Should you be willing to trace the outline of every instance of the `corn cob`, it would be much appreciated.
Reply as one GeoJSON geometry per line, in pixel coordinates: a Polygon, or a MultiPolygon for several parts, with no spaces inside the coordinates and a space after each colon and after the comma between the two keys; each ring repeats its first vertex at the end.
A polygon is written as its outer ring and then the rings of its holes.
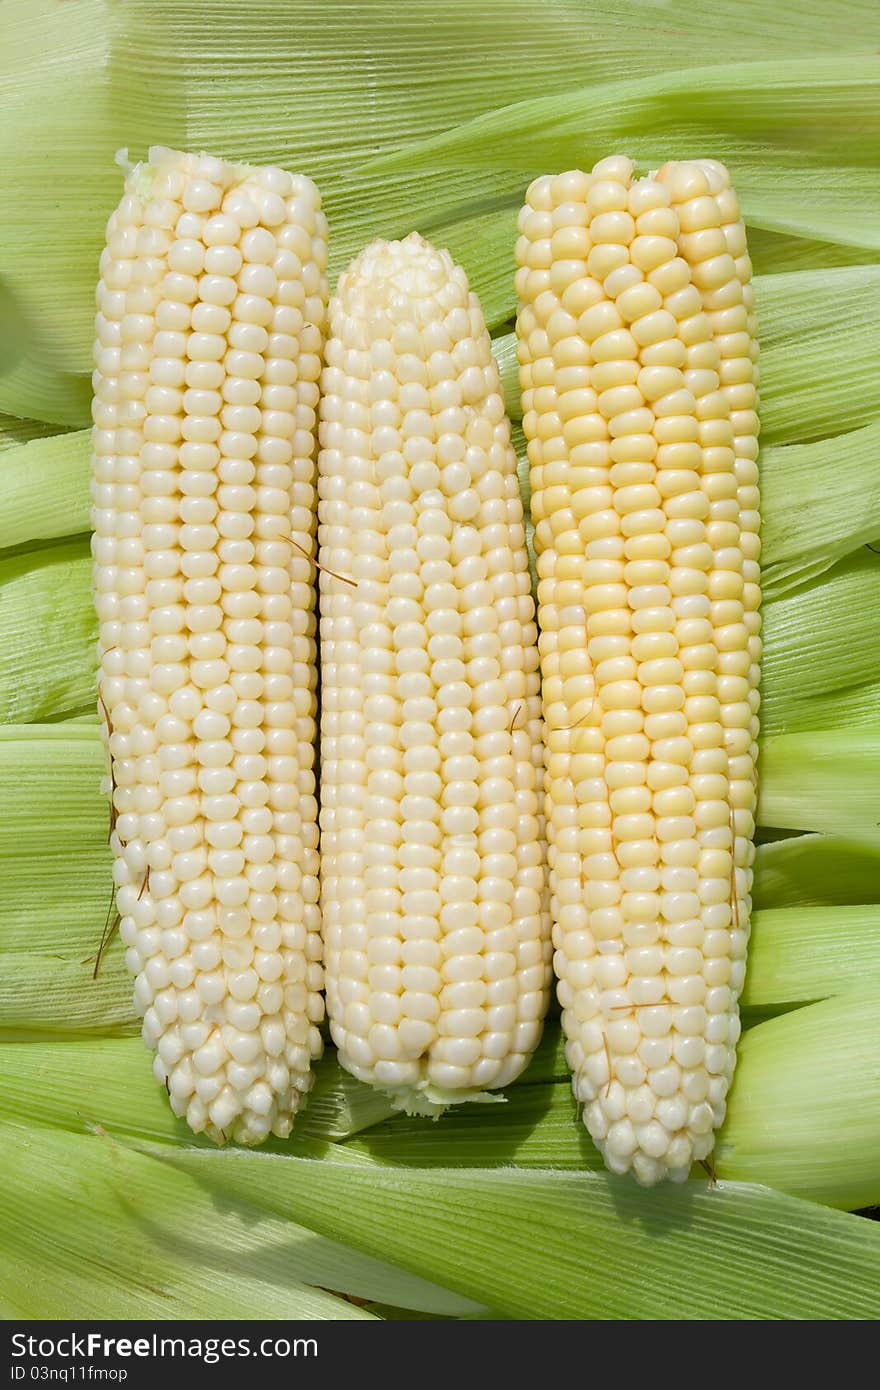
{"type": "Polygon", "coordinates": [[[739,1033],[737,1000],[743,982],[750,902],[760,646],[755,323],[744,230],[726,171],[715,162],[668,164],[653,176],[633,182],[631,161],[617,157],[599,162],[591,174],[573,171],[533,182],[521,215],[517,248],[518,344],[537,556],[540,641],[547,751],[547,812],[555,957],[569,1063],[586,1124],[613,1172],[631,1171],[642,1184],[686,1177],[693,1160],[706,1158],[723,1117],[739,1033]]]}
{"type": "Polygon", "coordinates": [[[326,224],[314,184],[276,168],[253,169],[157,148],[129,173],[122,202],[110,218],[97,295],[94,401],[93,559],[99,631],[99,701],[112,761],[111,837],[120,931],[157,1077],[193,1130],[246,1143],[288,1133],[320,1048],[321,995],[316,807],[313,766],[316,705],[314,551],[315,424],[326,301],[326,224]]]}
{"type": "Polygon", "coordinates": [[[508,1083],[523,1069],[539,1039],[551,981],[538,784],[542,753],[537,645],[515,456],[483,316],[463,271],[415,234],[400,242],[375,242],[343,274],[331,310],[321,407],[319,474],[321,622],[321,767],[322,903],[328,1014],[341,1061],[354,1075],[386,1090],[400,1107],[423,1114],[508,1083]]]}

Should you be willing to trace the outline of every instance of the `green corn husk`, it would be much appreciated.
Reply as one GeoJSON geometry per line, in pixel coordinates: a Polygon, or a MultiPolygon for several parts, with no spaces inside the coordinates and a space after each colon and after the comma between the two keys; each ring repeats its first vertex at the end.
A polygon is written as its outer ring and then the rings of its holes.
{"type": "Polygon", "coordinates": [[[0,462],[0,550],[48,541],[88,532],[90,524],[89,511],[89,482],[91,470],[90,436],[88,431],[78,431],[46,438],[36,438],[9,448],[0,462]]]}
{"type": "Polygon", "coordinates": [[[880,420],[828,441],[766,449],[762,455],[761,494],[765,521],[762,532],[762,590],[766,603],[829,569],[834,563],[880,535],[880,420]]]}
{"type": "Polygon", "coordinates": [[[481,1305],[271,1213],[244,1198],[219,1202],[203,1183],[116,1142],[105,1134],[72,1133],[3,1122],[0,1126],[0,1152],[4,1154],[5,1198],[0,1214],[0,1241],[13,1252],[0,1269],[0,1302],[9,1317],[57,1317],[60,1308],[70,1317],[178,1319],[183,1317],[348,1319],[371,1316],[365,1309],[325,1291],[329,1288],[361,1300],[381,1300],[433,1315],[473,1316],[481,1305]],[[41,1196],[38,1205],[32,1200],[35,1186],[41,1196]]]}
{"type": "Polygon", "coordinates": [[[379,1252],[415,1273],[430,1269],[443,1284],[516,1318],[630,1318],[871,1317],[880,1296],[880,1235],[870,1223],[748,1183],[690,1184],[650,1193],[602,1172],[580,1173],[511,1167],[427,1169],[410,1164],[327,1163],[255,1152],[242,1156],[191,1149],[172,1150],[166,1160],[227,1195],[245,1191],[268,1208],[340,1236],[363,1253],[379,1252]],[[712,1279],[696,1280],[694,1270],[711,1267],[712,1279]]]}
{"type": "Polygon", "coordinates": [[[89,1317],[174,1319],[186,1316],[239,1317],[248,1309],[252,1317],[337,1318],[365,1316],[355,1306],[310,1287],[295,1276],[296,1237],[288,1223],[279,1222],[257,1239],[246,1203],[220,1214],[198,1181],[181,1174],[172,1179],[149,1157],[119,1150],[107,1140],[5,1123],[0,1128],[0,1148],[4,1161],[4,1199],[0,1212],[0,1240],[6,1253],[0,1272],[0,1300],[7,1318],[56,1318],[60,1307],[70,1317],[89,1317]]]}
{"type": "Polygon", "coordinates": [[[0,454],[36,439],[40,439],[59,432],[59,427],[36,420],[23,419],[13,415],[0,414],[0,454]]]}
{"type": "Polygon", "coordinates": [[[852,1208],[878,1204],[877,1153],[880,1148],[880,983],[875,982],[769,1021],[746,1032],[741,1041],[729,1118],[721,1132],[714,1157],[717,1170],[732,1178],[751,1182],[759,1172],[762,1183],[836,1206],[852,1208]]]}
{"type": "Polygon", "coordinates": [[[0,558],[0,649],[5,653],[0,676],[0,721],[8,723],[58,719],[94,704],[97,624],[91,599],[91,562],[86,539],[0,558]]]}
{"type": "Polygon", "coordinates": [[[767,740],[763,745],[759,766],[760,780],[758,816],[762,824],[783,829],[818,830],[828,833],[857,835],[862,829],[880,826],[880,728],[852,730],[826,730],[820,736],[811,732],[780,735],[767,740]]]}
{"type": "Polygon", "coordinates": [[[753,893],[756,906],[766,909],[801,906],[852,905],[880,902],[880,835],[852,836],[811,834],[800,835],[759,846],[756,852],[753,893]]]}
{"type": "Polygon", "coordinates": [[[741,998],[742,1007],[768,1010],[816,1001],[851,990],[876,973],[880,952],[880,904],[842,905],[760,909],[752,914],[747,980],[741,998]]]}
{"type": "Polygon", "coordinates": [[[880,267],[861,265],[850,268],[758,276],[756,288],[760,319],[762,383],[761,394],[762,435],[767,442],[785,444],[818,440],[866,424],[880,414],[880,362],[874,349],[876,316],[880,308],[880,267]]]}
{"type": "MultiPolygon", "coordinates": [[[[873,340],[880,299],[880,220],[876,168],[880,134],[880,15],[871,0],[845,0],[808,14],[799,0],[547,1],[536,26],[532,0],[439,0],[430,25],[388,0],[317,6],[313,0],[133,0],[110,8],[100,0],[6,0],[0,147],[0,531],[0,1149],[6,1179],[0,1205],[0,1308],[9,1317],[223,1317],[870,1318],[880,1313],[878,1226],[836,1210],[880,1202],[879,1057],[880,747],[880,563],[864,546],[880,537],[880,368],[873,340]],[[343,1074],[329,1048],[292,1141],[218,1154],[173,1118],[140,1040],[118,938],[93,968],[111,904],[104,765],[95,706],[87,483],[93,289],[105,221],[122,188],[115,150],[140,158],[154,142],[303,168],[319,180],[332,226],[332,275],[372,236],[419,230],[454,251],[484,302],[510,412],[517,419],[512,238],[527,179],[626,147],[643,167],[682,152],[729,159],[748,222],[761,336],[765,610],[761,822],[801,832],[758,846],[741,1057],[710,1187],[698,1172],[685,1189],[646,1193],[604,1174],[576,1112],[555,1019],[528,1070],[501,1106],[464,1106],[433,1124],[390,1115],[387,1100],[343,1074]],[[323,1290],[368,1301],[365,1310],[323,1290]]],[[[513,431],[527,501],[526,441],[513,431]]]]}
{"type": "Polygon", "coordinates": [[[877,658],[880,625],[880,556],[864,547],[818,578],[764,606],[761,728],[765,739],[781,732],[811,729],[847,729],[859,726],[880,726],[880,675],[877,658]]]}

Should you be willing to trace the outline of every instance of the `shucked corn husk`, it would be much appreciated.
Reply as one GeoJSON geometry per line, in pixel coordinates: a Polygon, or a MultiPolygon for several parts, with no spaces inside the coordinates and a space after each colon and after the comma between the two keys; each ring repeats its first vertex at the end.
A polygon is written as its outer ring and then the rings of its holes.
{"type": "Polygon", "coordinates": [[[796,0],[685,0],[685,4],[550,0],[536,21],[531,0],[442,0],[427,31],[388,0],[319,7],[310,0],[100,2],[9,0],[0,82],[5,116],[0,143],[0,325],[0,413],[0,443],[0,890],[0,1148],[7,1177],[0,1207],[0,1307],[9,1317],[365,1316],[326,1288],[395,1308],[453,1317],[872,1317],[880,1313],[880,1227],[840,1209],[880,1203],[880,908],[880,631],[880,558],[865,547],[880,536],[880,373],[874,343],[880,288],[877,183],[880,19],[870,0],[848,0],[808,15],[796,0]],[[644,1193],[608,1177],[577,1123],[555,1022],[522,1081],[492,1111],[470,1105],[432,1125],[389,1114],[384,1099],[343,1075],[329,1052],[292,1141],[252,1153],[212,1153],[175,1121],[148,1070],[117,941],[94,963],[110,907],[106,804],[94,706],[94,631],[89,593],[87,424],[94,282],[104,223],[119,194],[118,146],[138,157],[157,142],[305,168],[320,182],[332,224],[333,273],[372,236],[420,230],[463,262],[490,321],[512,415],[519,413],[510,327],[514,222],[528,176],[627,148],[643,168],[676,154],[712,153],[733,165],[749,225],[761,328],[766,595],[762,823],[795,834],[758,847],[754,931],[738,1077],[716,1153],[717,1188],[699,1173],[684,1191],[644,1193]]]}

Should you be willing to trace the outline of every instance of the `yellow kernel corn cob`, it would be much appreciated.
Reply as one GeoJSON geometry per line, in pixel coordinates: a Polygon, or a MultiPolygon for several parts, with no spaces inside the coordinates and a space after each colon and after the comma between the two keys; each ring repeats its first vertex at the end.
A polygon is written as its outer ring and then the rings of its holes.
{"type": "Polygon", "coordinates": [[[724,1114],[739,1032],[737,1001],[743,980],[750,904],[760,646],[755,323],[744,233],[726,171],[716,163],[672,165],[634,182],[630,160],[612,157],[593,169],[538,179],[529,189],[517,246],[518,346],[537,550],[540,640],[547,753],[547,810],[555,963],[570,1067],[587,1126],[612,1171],[631,1171],[642,1184],[686,1177],[693,1160],[707,1157],[724,1114]]]}
{"type": "Polygon", "coordinates": [[[311,1060],[320,1053],[321,987],[316,804],[313,767],[316,707],[314,550],[316,413],[326,302],[326,222],[312,181],[275,168],[250,168],[155,148],[127,177],[124,196],[109,222],[97,296],[94,402],[93,558],[100,656],[99,694],[112,768],[112,845],[120,927],[146,1039],[175,1113],[218,1141],[260,1142],[269,1132],[284,1136],[310,1082],[311,1060]]]}
{"type": "Polygon", "coordinates": [[[321,585],[321,783],[322,891],[328,1014],[341,1061],[353,1074],[382,1088],[411,1112],[434,1113],[447,1104],[508,1083],[523,1069],[539,1039],[551,976],[539,783],[542,758],[538,653],[515,457],[483,314],[462,270],[415,234],[400,242],[375,242],[343,274],[331,310],[321,407],[319,474],[321,585]]]}

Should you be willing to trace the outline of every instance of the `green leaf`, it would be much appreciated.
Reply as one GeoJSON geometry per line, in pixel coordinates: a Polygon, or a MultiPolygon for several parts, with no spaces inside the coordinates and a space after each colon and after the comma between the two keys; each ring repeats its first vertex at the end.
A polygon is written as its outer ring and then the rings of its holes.
{"type": "MultiPolygon", "coordinates": [[[[94,977],[95,940],[87,957],[67,947],[55,955],[37,949],[16,951],[3,948],[0,954],[0,1037],[10,1034],[20,1038],[59,1035],[72,1037],[82,1034],[130,1032],[135,1023],[132,1000],[132,982],[125,969],[121,953],[115,952],[103,961],[98,977],[94,977]]],[[[102,923],[95,923],[95,938],[100,935],[102,923]]]]}
{"type": "Polygon", "coordinates": [[[761,465],[762,535],[762,589],[765,601],[830,568],[837,560],[880,535],[880,419],[859,430],[815,443],[768,449],[763,451],[761,465]]]}
{"type": "Polygon", "coordinates": [[[722,1182],[712,1189],[698,1182],[646,1191],[608,1174],[501,1168],[494,1170],[330,1163],[258,1152],[240,1154],[184,1149],[162,1154],[170,1165],[197,1175],[214,1189],[234,1196],[246,1191],[250,1200],[456,1290],[506,1314],[523,1319],[869,1318],[880,1313],[880,1231],[870,1222],[748,1184],[722,1182]]]}
{"type": "Polygon", "coordinates": [[[112,162],[112,116],[106,72],[111,38],[112,10],[98,0],[71,0],[62,6],[47,0],[8,0],[4,7],[4,48],[0,79],[4,117],[0,146],[0,184],[15,194],[2,199],[0,214],[0,410],[44,420],[83,425],[88,421],[90,350],[97,258],[107,217],[119,194],[120,174],[112,162]]]}
{"type": "Polygon", "coordinates": [[[97,624],[91,601],[91,562],[87,542],[77,540],[0,560],[0,650],[4,654],[0,671],[0,722],[30,722],[75,712],[95,698],[95,685],[97,624]]]}
{"type": "Polygon", "coordinates": [[[742,1006],[765,1008],[819,1000],[845,992],[874,977],[880,986],[880,904],[852,906],[787,907],[753,912],[746,980],[741,1000],[742,1006]]]}
{"type": "Polygon", "coordinates": [[[105,954],[97,980],[93,978],[95,956],[103,931],[111,919],[111,863],[108,845],[108,800],[99,790],[105,764],[96,728],[60,725],[38,728],[0,727],[0,1032],[64,1034],[129,1032],[134,1026],[131,983],[125,971],[118,943],[105,954]]]}
{"type": "Polygon", "coordinates": [[[5,451],[0,462],[0,550],[87,532],[89,528],[89,483],[91,471],[90,435],[87,430],[22,443],[5,451]]]}
{"type": "MultiPolygon", "coordinates": [[[[761,727],[765,742],[776,733],[801,730],[826,731],[880,725],[880,672],[876,658],[880,636],[880,556],[864,548],[796,590],[779,596],[765,605],[764,612],[761,727]]],[[[774,764],[765,762],[765,777],[774,764]]],[[[816,732],[817,742],[828,738],[816,732]]],[[[766,820],[764,824],[784,824],[766,820]]]]}
{"type": "Polygon", "coordinates": [[[761,355],[761,422],[763,439],[775,443],[800,443],[824,438],[868,423],[880,413],[880,363],[876,349],[876,324],[880,306],[880,267],[863,265],[840,269],[768,275],[755,278],[761,355]]]}
{"type": "Polygon", "coordinates": [[[780,735],[770,738],[763,744],[759,767],[760,785],[758,814],[762,824],[781,828],[823,831],[829,833],[855,835],[876,829],[880,822],[880,728],[853,731],[842,729],[780,735]]]}
{"type": "Polygon", "coordinates": [[[502,164],[528,179],[538,173],[590,165],[612,150],[626,150],[642,169],[654,168],[668,159],[690,158],[697,149],[712,148],[715,157],[733,164],[744,215],[753,226],[880,250],[880,197],[870,167],[870,153],[880,134],[880,76],[868,43],[861,53],[805,59],[784,57],[755,62],[736,62],[580,87],[519,101],[372,161],[371,171],[428,170],[456,165],[473,169],[502,164]],[[830,172],[818,183],[815,171],[824,165],[830,172]],[[812,131],[808,148],[802,139],[805,124],[812,131]],[[853,141],[849,133],[857,124],[861,143],[853,141]]]}
{"type": "Polygon", "coordinates": [[[851,836],[809,834],[791,837],[758,847],[755,860],[753,899],[757,907],[767,909],[805,905],[859,904],[880,902],[880,835],[851,836]]]}
{"type": "Polygon", "coordinates": [[[0,1300],[9,1315],[22,1318],[295,1319],[345,1319],[370,1317],[368,1311],[325,1290],[441,1316],[475,1316],[483,1311],[477,1303],[269,1212],[244,1198],[221,1201],[200,1181],[118,1143],[107,1134],[80,1135],[3,1123],[0,1127],[0,1149],[4,1154],[4,1189],[0,1205],[0,1240],[6,1255],[0,1271],[0,1300]]]}
{"type": "MultiPolygon", "coordinates": [[[[221,1208],[197,1178],[170,1170],[146,1155],[122,1148],[105,1136],[80,1136],[6,1123],[0,1127],[4,1180],[0,1212],[0,1298],[8,1316],[16,1318],[145,1318],[156,1319],[363,1318],[367,1313],[305,1282],[310,1235],[280,1220],[268,1220],[244,1198],[221,1208]]],[[[339,1252],[335,1261],[319,1256],[315,1265],[345,1274],[346,1257],[339,1252]]]]}
{"type": "Polygon", "coordinates": [[[880,979],[874,954],[873,983],[768,1021],[746,1032],[741,1041],[728,1122],[722,1131],[715,1152],[716,1168],[726,1176],[747,1181],[757,1178],[779,1189],[839,1207],[856,1208],[880,1203],[880,979]]]}
{"type": "Polygon", "coordinates": [[[41,438],[58,433],[58,427],[36,420],[22,419],[16,416],[0,414],[0,453],[36,439],[41,438]]]}
{"type": "Polygon", "coordinates": [[[564,1079],[554,1082],[514,1086],[507,1091],[504,1104],[489,1108],[472,1103],[449,1108],[435,1123],[397,1113],[345,1143],[343,1152],[352,1159],[363,1158],[381,1167],[484,1168],[549,1168],[579,1172],[603,1170],[602,1160],[582,1122],[567,1073],[564,1079]]]}
{"type": "Polygon", "coordinates": [[[861,269],[880,260],[880,251],[868,251],[863,248],[847,246],[833,241],[818,241],[752,226],[749,232],[749,252],[755,271],[762,276],[770,276],[780,272],[784,273],[857,267],[861,269]]]}

